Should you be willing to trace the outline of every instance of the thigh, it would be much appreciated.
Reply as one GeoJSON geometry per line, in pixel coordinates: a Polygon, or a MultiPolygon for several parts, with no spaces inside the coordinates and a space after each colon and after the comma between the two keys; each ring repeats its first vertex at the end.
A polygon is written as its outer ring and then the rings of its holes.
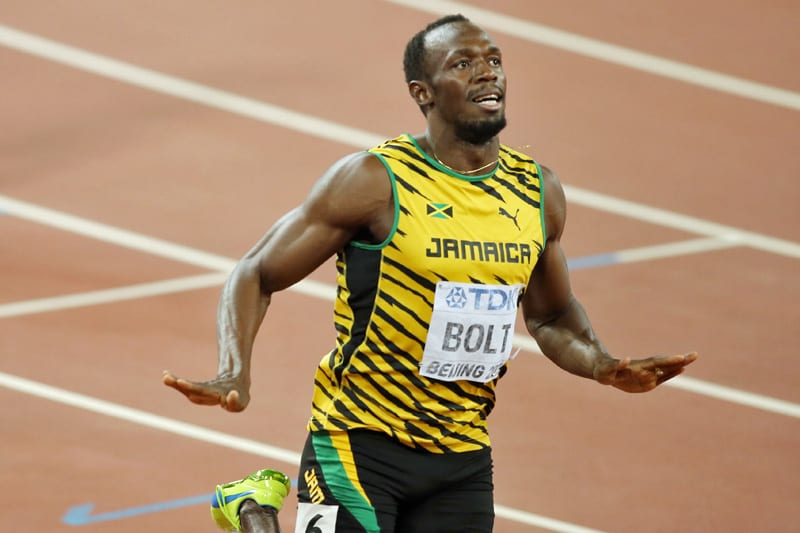
{"type": "Polygon", "coordinates": [[[383,485],[374,479],[365,479],[363,485],[356,466],[357,460],[354,456],[347,433],[320,433],[309,433],[302,455],[298,478],[298,501],[296,533],[377,533],[394,529],[392,508],[396,507],[391,500],[386,498],[385,494],[374,489],[383,485]]]}
{"type": "Polygon", "coordinates": [[[494,516],[492,463],[489,451],[478,456],[469,458],[469,462],[448,478],[455,481],[444,486],[439,490],[400,508],[397,521],[396,533],[411,533],[423,531],[433,533],[489,533],[493,532],[494,516]]]}
{"type": "Polygon", "coordinates": [[[298,479],[298,503],[296,533],[397,533],[491,532],[494,518],[491,450],[452,454],[432,454],[409,448],[378,432],[370,431],[348,432],[316,432],[309,434],[302,456],[298,479]]]}

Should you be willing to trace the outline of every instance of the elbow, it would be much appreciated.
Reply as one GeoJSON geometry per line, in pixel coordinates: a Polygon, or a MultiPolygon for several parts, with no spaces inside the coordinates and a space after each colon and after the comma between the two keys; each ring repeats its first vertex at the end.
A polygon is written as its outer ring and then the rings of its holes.
{"type": "Polygon", "coordinates": [[[257,288],[260,293],[267,295],[272,291],[268,291],[268,281],[267,277],[261,268],[258,259],[251,257],[244,257],[237,263],[227,279],[226,284],[229,288],[243,287],[257,288]]]}
{"type": "Polygon", "coordinates": [[[571,294],[562,304],[553,309],[539,315],[532,315],[525,318],[525,325],[529,333],[535,338],[544,330],[556,326],[572,313],[579,304],[571,294]]]}

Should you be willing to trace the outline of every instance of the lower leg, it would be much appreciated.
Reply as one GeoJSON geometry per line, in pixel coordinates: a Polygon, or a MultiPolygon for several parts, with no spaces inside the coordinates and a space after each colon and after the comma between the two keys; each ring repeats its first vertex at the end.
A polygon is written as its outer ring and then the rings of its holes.
{"type": "Polygon", "coordinates": [[[280,526],[278,520],[278,514],[277,510],[271,507],[262,507],[252,500],[247,500],[241,504],[239,511],[239,517],[243,533],[281,533],[280,526]]]}

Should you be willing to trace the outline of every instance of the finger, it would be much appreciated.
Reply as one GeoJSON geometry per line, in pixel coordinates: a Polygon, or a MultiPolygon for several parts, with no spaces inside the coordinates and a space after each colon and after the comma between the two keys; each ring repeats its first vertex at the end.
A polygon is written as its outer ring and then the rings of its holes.
{"type": "Polygon", "coordinates": [[[687,366],[696,360],[696,353],[691,353],[693,354],[656,357],[652,358],[651,361],[654,367],[657,366],[663,369],[670,368],[679,368],[687,366]]]}
{"type": "Polygon", "coordinates": [[[181,378],[177,378],[175,381],[174,387],[185,394],[206,395],[210,395],[218,398],[220,394],[219,390],[213,385],[206,382],[197,382],[181,378]]]}
{"type": "Polygon", "coordinates": [[[186,395],[189,400],[193,403],[201,405],[220,405],[220,395],[198,394],[187,393],[186,395]]]}
{"type": "Polygon", "coordinates": [[[197,383],[177,377],[165,370],[162,375],[162,382],[166,385],[185,393],[190,392],[196,392],[200,390],[204,390],[203,386],[197,383]]]}
{"type": "Polygon", "coordinates": [[[191,382],[169,375],[165,375],[162,379],[163,383],[168,386],[188,396],[189,394],[196,393],[197,389],[193,387],[191,382]]]}
{"type": "Polygon", "coordinates": [[[656,366],[665,374],[684,369],[687,365],[682,363],[680,364],[660,364],[656,366]]]}
{"type": "Polygon", "coordinates": [[[658,377],[657,382],[659,384],[663,383],[683,373],[685,369],[684,367],[679,367],[681,368],[674,369],[668,372],[666,371],[658,377]]]}
{"type": "Polygon", "coordinates": [[[166,385],[171,387],[175,387],[174,386],[177,381],[177,378],[168,371],[164,370],[162,374],[162,382],[166,385]]]}
{"type": "Polygon", "coordinates": [[[686,365],[690,364],[696,360],[697,360],[698,356],[697,352],[692,352],[690,353],[685,355],[685,365],[686,365]]]}
{"type": "Polygon", "coordinates": [[[678,355],[673,356],[674,359],[682,361],[684,364],[688,364],[696,360],[697,358],[697,352],[691,352],[686,354],[678,355]]]}
{"type": "Polygon", "coordinates": [[[677,365],[680,360],[680,365],[685,366],[694,362],[697,358],[697,352],[693,352],[678,356],[674,356],[674,361],[675,359],[677,365]]]}

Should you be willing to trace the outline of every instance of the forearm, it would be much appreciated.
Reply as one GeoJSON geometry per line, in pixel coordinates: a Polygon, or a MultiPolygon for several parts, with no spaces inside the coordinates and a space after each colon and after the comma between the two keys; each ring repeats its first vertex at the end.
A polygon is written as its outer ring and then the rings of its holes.
{"type": "Polygon", "coordinates": [[[594,333],[588,318],[583,308],[578,301],[573,298],[563,312],[548,322],[528,326],[529,331],[536,340],[543,353],[559,367],[573,374],[586,378],[595,379],[595,372],[600,363],[613,359],[594,333]]]}
{"type": "Polygon", "coordinates": [[[218,377],[231,377],[242,380],[247,386],[250,382],[250,366],[252,350],[256,336],[270,302],[270,295],[262,292],[258,273],[254,265],[246,260],[238,264],[225,283],[219,302],[217,313],[217,331],[219,362],[218,377]]]}

